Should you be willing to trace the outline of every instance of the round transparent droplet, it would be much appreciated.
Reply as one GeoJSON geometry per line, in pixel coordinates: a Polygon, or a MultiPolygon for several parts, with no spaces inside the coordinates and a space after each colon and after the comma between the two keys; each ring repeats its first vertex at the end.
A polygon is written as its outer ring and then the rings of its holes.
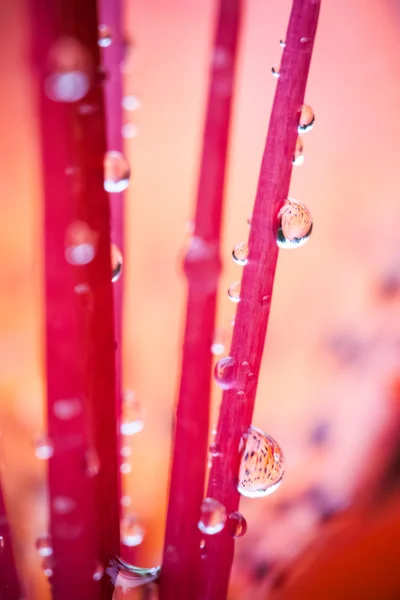
{"type": "Polygon", "coordinates": [[[214,370],[214,378],[217,384],[224,390],[230,389],[235,387],[237,376],[237,361],[232,357],[228,356],[221,359],[216,363],[214,370]]]}
{"type": "Polygon", "coordinates": [[[132,501],[130,497],[126,495],[125,495],[121,497],[120,502],[121,506],[125,507],[129,507],[131,505],[132,501]]]}
{"type": "Polygon", "coordinates": [[[216,457],[220,456],[221,452],[220,445],[217,443],[212,443],[209,448],[209,452],[212,457],[216,457]]]}
{"type": "Polygon", "coordinates": [[[279,78],[280,77],[280,73],[279,70],[278,70],[274,67],[272,67],[271,71],[273,76],[276,78],[279,78]]]}
{"type": "Polygon", "coordinates": [[[298,137],[296,142],[296,146],[295,151],[293,158],[292,163],[295,166],[299,166],[303,164],[304,160],[303,147],[303,143],[300,137],[298,137]]]}
{"type": "Polygon", "coordinates": [[[99,47],[104,48],[106,48],[110,46],[112,42],[112,36],[109,28],[105,25],[99,25],[98,30],[98,43],[99,47]]]}
{"type": "Polygon", "coordinates": [[[130,391],[126,391],[124,395],[122,410],[122,417],[120,429],[122,435],[127,436],[133,435],[143,430],[144,424],[141,407],[134,392],[130,391]]]}
{"type": "Polygon", "coordinates": [[[53,412],[56,417],[61,420],[66,421],[71,419],[77,416],[81,413],[82,409],[82,402],[77,398],[71,398],[67,399],[60,399],[55,401],[53,405],[53,412]]]}
{"type": "Polygon", "coordinates": [[[228,296],[231,301],[237,304],[240,300],[241,287],[241,283],[239,282],[235,282],[230,285],[230,286],[228,290],[228,296]]]}
{"type": "Polygon", "coordinates": [[[229,514],[227,523],[227,527],[231,535],[236,538],[241,537],[246,534],[247,528],[247,524],[246,520],[240,512],[236,511],[229,514]]]}
{"type": "Polygon", "coordinates": [[[2,552],[5,546],[5,541],[3,536],[1,534],[0,537],[0,553],[2,552]]]}
{"type": "Polygon", "coordinates": [[[53,497],[52,503],[52,507],[55,513],[61,515],[65,515],[70,513],[74,511],[76,507],[76,502],[71,498],[67,496],[60,496],[53,497]]]}
{"type": "Polygon", "coordinates": [[[93,574],[93,580],[96,581],[100,581],[102,578],[104,574],[104,566],[100,563],[98,563],[95,567],[93,574]]]}
{"type": "Polygon", "coordinates": [[[123,97],[122,104],[123,108],[128,111],[132,111],[137,110],[141,107],[141,103],[140,99],[136,96],[132,95],[128,95],[123,97]]]}
{"type": "Polygon", "coordinates": [[[295,248],[304,245],[310,236],[312,231],[313,225],[311,214],[305,205],[293,199],[288,199],[281,208],[278,214],[277,239],[277,243],[279,247],[287,249],[295,248]]]}
{"type": "Polygon", "coordinates": [[[310,38],[306,37],[302,37],[300,40],[300,41],[302,44],[307,43],[310,41],[310,38]]]}
{"type": "Polygon", "coordinates": [[[205,498],[202,503],[201,508],[201,514],[198,526],[201,532],[207,535],[213,535],[219,533],[224,528],[227,518],[225,506],[216,500],[211,498],[205,498]]]}
{"type": "Polygon", "coordinates": [[[42,570],[45,576],[48,578],[52,577],[53,573],[53,558],[52,556],[48,556],[44,558],[41,564],[41,566],[42,570]]]}
{"type": "Polygon", "coordinates": [[[136,517],[133,515],[127,515],[122,519],[121,526],[121,543],[129,547],[133,547],[141,544],[144,538],[144,530],[137,521],[136,517]]]}
{"type": "Polygon", "coordinates": [[[114,282],[118,280],[121,274],[123,265],[123,259],[122,254],[118,248],[115,244],[111,244],[111,260],[112,276],[111,281],[114,282]]]}
{"type": "Polygon", "coordinates": [[[133,138],[137,136],[139,131],[139,130],[138,126],[134,123],[126,123],[122,126],[121,131],[121,133],[122,137],[127,138],[133,138]]]}
{"type": "Polygon", "coordinates": [[[129,474],[132,470],[130,463],[126,462],[125,462],[120,465],[120,472],[124,475],[129,474]]]}
{"type": "Polygon", "coordinates": [[[36,440],[35,449],[35,453],[36,457],[42,460],[47,460],[52,457],[54,452],[54,448],[52,443],[46,436],[41,436],[36,440]]]}
{"type": "Polygon", "coordinates": [[[88,51],[79,41],[72,37],[65,36],[58,39],[51,47],[48,58],[48,69],[49,73],[45,82],[45,91],[47,96],[52,100],[60,102],[75,102],[80,100],[88,93],[93,77],[93,71],[91,55],[88,51]]]}
{"type": "Polygon", "coordinates": [[[104,187],[107,192],[112,193],[117,193],[122,192],[127,189],[130,181],[130,169],[127,161],[123,154],[120,152],[112,150],[106,153],[104,161],[104,187]]]}
{"type": "Polygon", "coordinates": [[[305,133],[309,131],[313,128],[315,120],[314,110],[308,105],[304,104],[301,108],[299,112],[300,112],[299,118],[298,129],[299,134],[305,133]]]}
{"type": "Polygon", "coordinates": [[[52,539],[50,534],[46,534],[37,538],[36,543],[36,548],[39,555],[40,556],[44,558],[45,557],[51,556],[53,553],[52,543],[52,539]]]}
{"type": "Polygon", "coordinates": [[[280,40],[280,46],[282,47],[286,47],[286,42],[284,40],[280,40]]]}
{"type": "Polygon", "coordinates": [[[281,448],[273,438],[262,431],[251,426],[247,435],[240,465],[238,491],[244,496],[252,498],[265,496],[270,494],[278,488],[282,481],[284,473],[284,458],[281,448]]]}
{"type": "Polygon", "coordinates": [[[226,335],[224,331],[220,329],[217,329],[214,333],[211,347],[211,351],[213,355],[217,356],[223,354],[225,350],[226,335]]]}
{"type": "Polygon", "coordinates": [[[94,258],[96,254],[98,235],[90,228],[88,224],[82,221],[74,221],[68,226],[65,237],[65,257],[68,263],[72,265],[79,266],[89,264],[94,258]]]}
{"type": "Polygon", "coordinates": [[[242,266],[246,265],[248,261],[249,251],[248,245],[244,242],[239,242],[241,243],[236,244],[233,250],[232,255],[234,261],[238,264],[242,266]]]}

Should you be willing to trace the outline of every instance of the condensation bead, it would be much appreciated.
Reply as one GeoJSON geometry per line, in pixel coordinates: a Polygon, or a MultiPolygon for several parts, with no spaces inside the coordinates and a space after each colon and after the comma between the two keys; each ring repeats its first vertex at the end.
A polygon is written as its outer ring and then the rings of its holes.
{"type": "Polygon", "coordinates": [[[50,533],[37,538],[36,543],[36,548],[39,555],[39,556],[43,557],[47,557],[53,555],[52,540],[50,533]]]}
{"type": "Polygon", "coordinates": [[[213,535],[219,533],[224,528],[227,516],[225,506],[216,500],[211,498],[205,498],[202,503],[201,508],[201,514],[198,526],[201,532],[207,535],[213,535]]]}
{"type": "Polygon", "coordinates": [[[279,78],[280,76],[280,72],[274,67],[272,67],[271,71],[273,76],[276,78],[279,78]]]}
{"type": "Polygon", "coordinates": [[[80,266],[88,264],[95,258],[98,239],[98,234],[91,229],[87,223],[78,220],[73,222],[68,226],[65,237],[65,257],[68,263],[72,265],[80,266]]]}
{"type": "Polygon", "coordinates": [[[225,349],[225,345],[226,335],[224,331],[219,329],[214,332],[213,339],[211,347],[211,353],[214,355],[220,355],[224,353],[225,349]]]}
{"type": "Polygon", "coordinates": [[[298,137],[296,142],[296,146],[295,151],[293,158],[292,163],[295,166],[299,166],[303,164],[304,160],[304,156],[303,152],[304,146],[303,148],[303,143],[300,137],[298,137]]]}
{"type": "Polygon", "coordinates": [[[122,254],[118,248],[115,244],[111,244],[111,260],[112,276],[111,281],[116,282],[119,278],[122,272],[123,260],[122,254]]]}
{"type": "Polygon", "coordinates": [[[308,105],[304,104],[300,109],[300,113],[298,127],[298,131],[300,135],[309,131],[313,128],[315,120],[314,110],[308,105]]]}
{"type": "Polygon", "coordinates": [[[135,392],[130,391],[126,391],[124,395],[122,406],[122,419],[120,427],[121,434],[125,436],[133,435],[141,431],[145,425],[142,416],[142,412],[140,404],[136,398],[135,392]]]}
{"type": "Polygon", "coordinates": [[[2,552],[5,546],[5,541],[3,536],[1,534],[0,537],[0,553],[2,552]]]}
{"type": "Polygon", "coordinates": [[[35,446],[35,453],[36,457],[42,460],[47,460],[52,457],[54,452],[54,448],[52,443],[46,436],[42,436],[37,439],[35,446]]]}
{"type": "Polygon", "coordinates": [[[52,577],[53,573],[53,557],[49,556],[48,556],[43,559],[43,560],[41,564],[42,570],[45,576],[48,578],[52,577]]]}
{"type": "Polygon", "coordinates": [[[133,547],[141,544],[144,538],[144,530],[137,521],[136,517],[132,515],[127,515],[122,519],[121,526],[121,543],[129,547],[133,547]]]}
{"type": "Polygon", "coordinates": [[[64,36],[56,41],[50,49],[48,57],[48,66],[49,74],[46,79],[45,84],[45,93],[50,99],[54,101],[71,103],[79,101],[88,93],[93,77],[93,68],[92,59],[90,53],[79,41],[72,37],[64,36]]]}
{"type": "Polygon", "coordinates": [[[128,111],[133,111],[138,109],[141,107],[141,103],[140,99],[136,96],[132,95],[128,95],[123,98],[122,103],[123,108],[128,111]]]}
{"type": "Polygon", "coordinates": [[[68,399],[60,399],[55,401],[53,405],[53,412],[55,416],[59,419],[64,421],[72,419],[79,415],[82,411],[82,402],[77,398],[70,398],[68,399]]]}
{"type": "Polygon", "coordinates": [[[237,372],[237,361],[232,357],[228,356],[221,359],[216,363],[214,370],[214,377],[216,382],[222,389],[226,390],[234,387],[236,382],[237,372]]]}
{"type": "Polygon", "coordinates": [[[104,566],[99,562],[96,566],[93,573],[93,580],[96,581],[100,581],[102,578],[104,574],[104,566]]]}
{"type": "Polygon", "coordinates": [[[236,511],[229,514],[228,519],[227,526],[231,535],[236,538],[241,537],[246,534],[247,528],[247,524],[246,520],[240,512],[236,511]]]}
{"type": "Polygon", "coordinates": [[[230,286],[228,290],[228,296],[231,301],[237,303],[240,301],[241,286],[241,282],[235,282],[230,285],[230,286]]]}
{"type": "Polygon", "coordinates": [[[238,491],[244,496],[252,498],[265,496],[270,494],[276,490],[281,483],[284,473],[284,458],[281,448],[273,438],[255,427],[251,426],[247,435],[240,465],[238,491]]]}
{"type": "Polygon", "coordinates": [[[106,48],[110,46],[112,42],[112,38],[111,33],[109,29],[106,25],[99,25],[98,30],[98,43],[99,47],[104,48],[106,48]]]}
{"type": "Polygon", "coordinates": [[[242,266],[246,265],[248,261],[249,249],[247,243],[243,242],[236,244],[233,250],[232,255],[234,261],[238,264],[242,266]]]}
{"type": "Polygon", "coordinates": [[[287,249],[294,248],[304,245],[311,234],[313,225],[311,214],[305,205],[293,199],[288,199],[279,211],[278,218],[277,243],[279,247],[287,249]]]}
{"type": "Polygon", "coordinates": [[[124,155],[120,152],[112,150],[106,153],[104,161],[104,187],[107,192],[112,193],[118,193],[126,190],[129,185],[130,179],[130,169],[127,161],[124,155]]]}

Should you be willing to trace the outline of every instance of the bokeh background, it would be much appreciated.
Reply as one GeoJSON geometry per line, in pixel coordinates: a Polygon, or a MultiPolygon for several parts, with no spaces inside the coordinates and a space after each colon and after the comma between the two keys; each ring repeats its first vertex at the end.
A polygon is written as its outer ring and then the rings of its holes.
{"type": "MultiPolygon", "coordinates": [[[[315,129],[304,137],[305,163],[294,170],[290,193],[311,209],[315,229],[306,247],[280,253],[254,422],[280,442],[286,457],[286,480],[272,497],[242,501],[242,511],[248,522],[248,533],[238,541],[229,599],[354,599],[393,600],[400,598],[400,572],[396,555],[400,530],[400,273],[398,180],[400,127],[400,4],[395,0],[323,0],[306,98],[316,113],[315,129]]],[[[125,112],[126,147],[133,175],[126,199],[126,229],[124,335],[124,386],[137,394],[146,427],[129,441],[131,471],[122,478],[129,511],[136,514],[146,534],[136,553],[139,566],[154,566],[160,562],[166,507],[173,409],[177,396],[186,289],[181,267],[182,254],[189,240],[197,180],[210,55],[217,7],[215,0],[126,0],[124,25],[129,47],[123,75],[126,94],[140,97],[141,108],[125,112]]],[[[28,600],[47,599],[47,586],[34,540],[47,529],[46,466],[34,456],[34,440],[44,429],[44,396],[41,187],[35,77],[29,66],[29,23],[24,0],[14,0],[0,3],[2,31],[0,114],[0,288],[0,463],[19,567],[28,591],[28,600]]],[[[235,310],[225,291],[242,274],[231,258],[233,244],[246,239],[276,81],[270,68],[279,64],[291,4],[290,0],[246,0],[244,4],[224,212],[223,262],[217,323],[228,352],[235,310]]],[[[221,391],[214,388],[212,426],[216,421],[221,391]]]]}

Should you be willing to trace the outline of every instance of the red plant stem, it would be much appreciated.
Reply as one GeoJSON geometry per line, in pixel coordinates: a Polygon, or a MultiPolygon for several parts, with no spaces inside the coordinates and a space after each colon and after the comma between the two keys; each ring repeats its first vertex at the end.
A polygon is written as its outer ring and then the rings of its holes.
{"type": "MultiPolygon", "coordinates": [[[[106,146],[103,99],[98,67],[96,0],[29,0],[34,47],[35,68],[38,78],[40,128],[42,147],[44,202],[44,239],[46,316],[46,357],[48,434],[54,448],[54,455],[49,461],[50,531],[52,536],[54,565],[51,579],[53,599],[58,600],[112,600],[112,587],[107,577],[95,582],[93,575],[98,565],[106,566],[119,549],[118,468],[116,445],[116,426],[113,316],[110,253],[110,230],[108,198],[103,188],[103,159],[106,146]],[[49,98],[49,77],[58,70],[89,73],[91,83],[89,91],[82,100],[71,102],[56,101],[49,98]],[[95,258],[87,264],[73,265],[66,261],[66,245],[70,226],[78,221],[87,225],[94,234],[95,258]],[[59,400],[72,400],[77,409],[70,417],[60,416],[59,400]],[[54,65],[54,54],[63,39],[64,48],[54,65]]],[[[62,86],[63,93],[71,89],[71,83],[62,86]]]]}
{"type": "Polygon", "coordinates": [[[219,245],[228,137],[232,100],[232,92],[240,15],[240,2],[236,0],[221,0],[216,34],[203,142],[202,157],[198,190],[194,237],[185,260],[185,269],[189,284],[181,379],[176,425],[174,450],[160,591],[161,600],[175,600],[192,599],[194,585],[200,569],[200,532],[197,525],[200,515],[200,507],[203,500],[209,425],[210,378],[212,361],[211,348],[214,327],[217,283],[220,270],[219,245]]]}
{"type": "Polygon", "coordinates": [[[2,600],[18,600],[23,596],[16,568],[12,544],[11,530],[9,524],[5,505],[1,483],[0,484],[0,567],[0,588],[2,600]]]}
{"type": "MultiPolygon", "coordinates": [[[[303,102],[320,7],[320,0],[294,0],[286,40],[261,168],[252,221],[249,243],[249,260],[243,274],[241,290],[241,300],[238,306],[230,356],[236,359],[238,367],[238,387],[224,392],[219,418],[216,441],[220,448],[221,456],[213,460],[207,495],[223,503],[229,513],[238,509],[240,496],[237,490],[238,471],[241,457],[239,446],[251,423],[255,400],[257,385],[269,314],[271,297],[278,252],[276,241],[276,221],[278,211],[288,194],[292,168],[292,160],[296,144],[299,110],[303,102]],[[240,367],[244,361],[250,362],[252,374],[250,378],[240,367]],[[245,398],[238,394],[238,390],[245,391],[245,398]]],[[[221,534],[207,538],[201,584],[197,597],[203,600],[221,600],[226,597],[230,572],[234,551],[234,540],[225,528],[221,534]]]]}

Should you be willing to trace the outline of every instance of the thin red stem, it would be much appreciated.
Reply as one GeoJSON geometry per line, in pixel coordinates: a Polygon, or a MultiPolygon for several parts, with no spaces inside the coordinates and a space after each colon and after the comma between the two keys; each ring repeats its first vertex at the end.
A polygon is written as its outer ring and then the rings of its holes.
{"type": "Polygon", "coordinates": [[[232,92],[240,14],[240,0],[221,0],[215,42],[203,143],[202,157],[198,190],[194,236],[185,261],[185,270],[189,284],[185,334],[183,348],[181,383],[177,411],[175,438],[162,572],[159,597],[163,600],[187,600],[193,598],[193,590],[200,571],[200,533],[197,526],[204,489],[209,423],[210,380],[212,360],[211,348],[215,316],[217,286],[220,269],[219,244],[228,138],[232,100],[232,92]]]}
{"type": "Polygon", "coordinates": [[[0,484],[0,567],[0,587],[2,600],[18,600],[23,596],[15,563],[14,552],[13,554],[11,531],[6,510],[1,483],[0,484]]]}
{"type": "Polygon", "coordinates": [[[89,600],[112,600],[112,587],[106,576],[97,581],[92,577],[98,567],[106,566],[119,549],[118,468],[116,445],[116,425],[113,316],[110,253],[110,223],[108,198],[103,188],[103,157],[106,149],[102,84],[99,68],[96,0],[29,0],[38,84],[43,173],[44,203],[47,405],[49,437],[55,452],[49,463],[50,531],[52,536],[54,565],[51,579],[53,599],[58,600],[82,599],[89,600]],[[71,264],[71,248],[84,245],[75,257],[87,256],[83,264],[71,264]],[[84,98],[76,98],[88,80],[90,88],[84,98]],[[87,260],[88,246],[94,249],[94,260],[87,260]]]}
{"type": "MultiPolygon", "coordinates": [[[[240,299],[230,354],[237,360],[240,390],[245,391],[245,396],[238,395],[238,389],[231,389],[224,392],[220,413],[216,438],[221,454],[212,464],[207,495],[225,504],[228,514],[238,509],[240,496],[236,489],[241,455],[239,449],[241,440],[251,424],[261,360],[265,339],[270,308],[270,303],[278,252],[276,241],[276,221],[278,211],[288,194],[292,168],[292,161],[296,144],[299,110],[303,103],[306,85],[319,14],[320,0],[294,0],[286,40],[261,168],[252,221],[249,245],[249,260],[243,274],[240,299]],[[241,371],[241,364],[246,361],[251,364],[252,377],[248,377],[248,369],[241,371]]],[[[208,537],[203,562],[202,580],[197,597],[203,600],[220,600],[226,597],[234,549],[234,540],[226,529],[218,535],[208,537]]]]}

